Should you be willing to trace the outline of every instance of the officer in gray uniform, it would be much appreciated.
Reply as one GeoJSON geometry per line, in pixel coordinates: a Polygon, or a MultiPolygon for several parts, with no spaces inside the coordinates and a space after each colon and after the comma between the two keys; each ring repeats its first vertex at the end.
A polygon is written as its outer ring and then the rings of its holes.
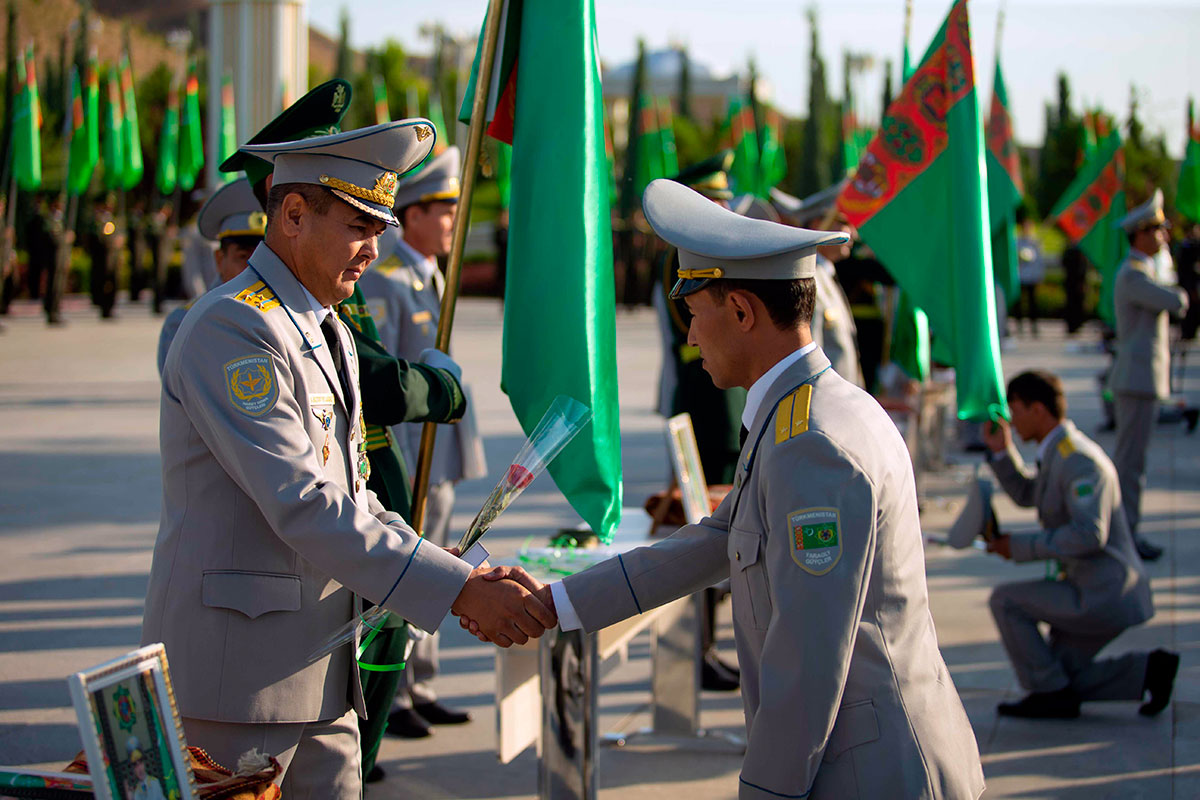
{"type": "Polygon", "coordinates": [[[675,182],[652,181],[644,196],[645,218],[659,235],[679,249],[680,270],[674,294],[685,296],[694,315],[689,332],[717,386],[748,386],[745,420],[749,429],[733,490],[711,516],[649,547],[639,548],[539,590],[552,596],[563,629],[579,624],[590,633],[730,576],[748,739],[739,788],[740,800],[787,798],[976,798],[985,785],[974,735],[938,647],[928,603],[922,540],[911,461],[899,432],[875,400],[834,371],[809,334],[816,247],[846,241],[846,234],[810,231],[739,217],[675,182]]]}
{"type": "MultiPolygon", "coordinates": [[[[265,233],[266,217],[252,191],[248,180],[243,177],[222,186],[208,200],[199,212],[197,224],[200,235],[219,244],[214,254],[216,281],[209,289],[231,280],[246,268],[250,256],[261,242],[265,233]]],[[[164,320],[157,352],[157,366],[161,376],[170,345],[185,315],[194,303],[193,301],[171,311],[164,320]]]]}
{"type": "Polygon", "coordinates": [[[1025,441],[1038,441],[1038,468],[1031,473],[1015,450],[1007,421],[985,424],[984,441],[992,452],[989,462],[1002,487],[1019,506],[1036,507],[1042,532],[995,536],[987,549],[1016,562],[1056,559],[1061,569],[1058,579],[1026,581],[998,586],[989,598],[992,613],[1020,683],[1030,694],[1016,703],[1000,704],[1000,715],[1035,718],[1076,718],[1082,701],[1142,700],[1148,690],[1150,697],[1140,708],[1142,715],[1156,715],[1168,704],[1179,656],[1160,650],[1098,660],[1094,656],[1124,630],[1150,619],[1154,613],[1149,582],[1136,550],[1124,515],[1116,471],[1103,449],[1083,434],[1066,417],[1066,402],[1059,377],[1040,370],[1014,376],[1007,389],[1013,427],[1025,441]],[[1051,626],[1048,640],[1038,627],[1043,622],[1051,626]]]}
{"type": "Polygon", "coordinates": [[[160,425],[164,491],[162,520],[150,572],[142,642],[165,642],[187,739],[227,765],[254,746],[275,756],[283,767],[283,795],[298,798],[359,798],[361,794],[357,713],[364,713],[354,642],[309,662],[330,635],[355,619],[356,593],[428,631],[435,631],[447,611],[484,615],[498,636],[521,642],[555,620],[515,582],[485,583],[480,569],[419,538],[398,515],[385,511],[365,485],[369,474],[355,347],[349,331],[333,311],[376,255],[376,236],[390,223],[397,175],[421,162],[434,142],[434,127],[427,120],[407,120],[290,143],[243,146],[244,151],[274,164],[266,237],[242,274],[200,298],[181,324],[164,366],[160,425]]]}
{"type": "MultiPolygon", "coordinates": [[[[379,238],[380,257],[359,284],[384,346],[395,357],[415,360],[435,345],[444,280],[436,259],[448,254],[459,193],[460,158],[458,148],[451,147],[399,183],[395,203],[396,215],[404,234],[394,228],[379,238]]],[[[455,424],[439,426],[429,480],[424,536],[434,543],[446,546],[455,495],[454,483],[486,475],[482,441],[476,430],[468,389],[464,386],[468,399],[465,417],[455,424]]],[[[417,642],[396,699],[397,708],[389,721],[389,732],[414,739],[428,734],[428,724],[461,724],[470,720],[469,714],[440,704],[431,683],[437,672],[437,635],[417,642]]],[[[416,469],[423,424],[403,423],[391,427],[408,466],[416,469]]]]}
{"type": "Polygon", "coordinates": [[[1147,560],[1156,560],[1162,550],[1139,535],[1141,497],[1145,482],[1146,453],[1157,415],[1159,401],[1169,396],[1170,359],[1168,314],[1183,315],[1188,307],[1187,295],[1182,289],[1162,283],[1157,273],[1155,258],[1166,246],[1167,238],[1162,191],[1157,189],[1151,199],[1130,212],[1119,224],[1129,237],[1130,249],[1115,278],[1116,354],[1109,381],[1115,402],[1116,440],[1114,456],[1126,516],[1140,554],[1147,560]]]}

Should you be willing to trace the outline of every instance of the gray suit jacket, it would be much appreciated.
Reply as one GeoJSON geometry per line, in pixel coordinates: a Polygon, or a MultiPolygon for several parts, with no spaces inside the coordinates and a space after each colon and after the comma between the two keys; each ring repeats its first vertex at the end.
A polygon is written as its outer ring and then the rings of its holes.
{"type": "Polygon", "coordinates": [[[1098,632],[1125,628],[1150,619],[1154,613],[1149,582],[1132,538],[1122,506],[1116,468],[1102,448],[1065,419],[1060,429],[1051,434],[1040,468],[1031,473],[1014,448],[989,462],[1002,487],[1019,506],[1036,507],[1043,531],[1011,536],[1013,561],[1057,559],[1065,570],[1065,579],[1078,589],[1079,613],[1093,618],[1098,632]]]}
{"type": "Polygon", "coordinates": [[[860,387],[864,386],[856,338],[856,327],[848,300],[835,275],[826,271],[827,261],[819,255],[815,278],[817,290],[811,329],[814,340],[826,354],[836,372],[844,378],[860,387]]]}
{"type": "Polygon", "coordinates": [[[834,372],[819,348],[790,367],[771,387],[742,450],[733,490],[710,517],[650,547],[637,549],[564,580],[565,589],[585,628],[590,632],[730,577],[748,737],[739,790],[741,800],[776,798],[976,798],[984,789],[975,737],[938,647],[928,601],[915,483],[907,449],[896,427],[872,398],[834,372]]]}
{"type": "MultiPolygon", "coordinates": [[[[380,256],[359,282],[368,308],[376,324],[382,345],[394,356],[415,361],[425,349],[435,347],[440,314],[441,272],[435,272],[431,280],[424,280],[414,265],[405,260],[406,250],[397,246],[398,234],[395,229],[389,229],[379,239],[380,256]]],[[[463,382],[463,392],[469,395],[464,419],[438,427],[430,476],[431,484],[481,477],[487,473],[482,441],[477,431],[467,385],[463,382]]],[[[416,466],[423,423],[403,423],[391,427],[406,463],[412,470],[416,466]]]]}
{"type": "Polygon", "coordinates": [[[1116,392],[1165,398],[1169,396],[1169,330],[1167,314],[1183,314],[1189,304],[1184,290],[1157,283],[1154,260],[1132,249],[1118,271],[1114,287],[1114,300],[1117,336],[1117,350],[1110,380],[1111,389],[1116,392]]]}
{"type": "Polygon", "coordinates": [[[185,317],[166,358],[161,399],[160,434],[164,495],[145,608],[142,642],[165,642],[182,715],[228,722],[304,722],[340,717],[351,705],[365,714],[350,645],[310,665],[306,656],[355,615],[356,593],[385,607],[428,631],[435,631],[471,572],[468,564],[421,540],[398,515],[384,510],[366,486],[365,437],[357,382],[358,368],[352,336],[342,324],[339,334],[350,372],[351,396],[344,395],[318,321],[300,283],[265,243],[257,248],[245,273],[200,298],[185,317]]]}

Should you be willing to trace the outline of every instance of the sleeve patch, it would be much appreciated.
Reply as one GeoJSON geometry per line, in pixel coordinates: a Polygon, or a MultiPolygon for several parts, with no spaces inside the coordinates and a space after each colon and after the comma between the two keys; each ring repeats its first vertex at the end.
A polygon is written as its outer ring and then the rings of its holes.
{"type": "Polygon", "coordinates": [[[264,313],[278,307],[280,303],[273,291],[260,280],[235,295],[236,299],[249,305],[264,313]]]}
{"type": "Polygon", "coordinates": [[[224,367],[228,398],[232,405],[244,414],[251,417],[260,417],[268,413],[275,406],[279,394],[273,361],[269,356],[246,356],[226,363],[224,367]]]}
{"type": "Polygon", "coordinates": [[[805,571],[815,576],[826,575],[838,562],[842,554],[842,545],[840,537],[840,513],[837,508],[815,507],[793,511],[788,515],[789,547],[793,560],[805,571]]]}
{"type": "Polygon", "coordinates": [[[775,422],[775,443],[780,444],[792,438],[808,431],[812,388],[812,384],[804,384],[798,389],[785,397],[778,405],[775,422]]]}
{"type": "Polygon", "coordinates": [[[1079,479],[1073,482],[1070,486],[1070,492],[1072,497],[1077,500],[1082,501],[1086,500],[1095,494],[1095,480],[1089,477],[1079,479]]]}

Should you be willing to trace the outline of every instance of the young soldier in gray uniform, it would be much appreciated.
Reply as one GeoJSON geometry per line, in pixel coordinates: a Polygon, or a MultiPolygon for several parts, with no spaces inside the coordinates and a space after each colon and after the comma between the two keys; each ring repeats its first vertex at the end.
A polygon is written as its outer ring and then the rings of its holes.
{"type": "MultiPolygon", "coordinates": [[[[198,231],[206,240],[219,242],[214,257],[217,274],[215,286],[227,282],[241,273],[247,266],[249,257],[261,242],[265,233],[266,217],[252,191],[248,179],[240,178],[219,188],[202,207],[198,216],[198,231]]],[[[173,310],[165,319],[161,331],[157,354],[158,371],[161,376],[171,343],[193,301],[173,310]]]]}
{"type": "Polygon", "coordinates": [[[1116,442],[1114,456],[1126,516],[1141,557],[1155,561],[1163,551],[1139,535],[1141,497],[1145,482],[1146,453],[1157,415],[1159,401],[1169,396],[1169,337],[1168,314],[1183,315],[1188,307],[1187,295],[1182,289],[1161,283],[1156,271],[1155,256],[1166,247],[1167,238],[1162,191],[1156,189],[1152,198],[1129,213],[1120,224],[1129,237],[1130,250],[1115,279],[1114,294],[1117,339],[1115,359],[1109,381],[1115,400],[1116,442]]]}
{"type": "Polygon", "coordinates": [[[283,766],[283,794],[290,798],[359,798],[361,790],[356,712],[364,708],[352,643],[309,664],[309,656],[355,616],[355,593],[432,632],[448,611],[485,615],[485,627],[519,642],[539,633],[554,617],[515,583],[488,583],[464,561],[416,536],[399,515],[385,511],[365,485],[369,475],[356,353],[350,333],[332,311],[377,254],[375,240],[386,224],[396,224],[391,210],[398,173],[419,164],[433,144],[434,128],[426,120],[409,120],[291,143],[244,146],[245,151],[274,164],[266,238],[240,276],[203,296],[183,320],[164,367],[160,426],[164,492],[163,516],[152,562],[142,640],[166,643],[187,738],[227,765],[252,746],[273,754],[283,766]]]}
{"type": "MultiPolygon", "coordinates": [[[[423,169],[399,182],[394,207],[404,235],[394,228],[380,237],[380,260],[361,278],[361,290],[385,348],[396,357],[414,360],[435,348],[444,280],[436,260],[448,253],[459,194],[460,157],[457,148],[451,147],[430,161],[423,169]]],[[[436,545],[446,546],[457,481],[486,475],[482,442],[476,431],[469,401],[463,419],[456,424],[439,427],[429,479],[424,536],[436,545]]],[[[470,714],[441,705],[431,683],[437,673],[437,635],[416,643],[388,725],[389,732],[411,739],[429,735],[429,724],[461,724],[470,721],[470,714]]],[[[423,424],[409,422],[391,427],[410,471],[416,467],[423,424]]]]}
{"type": "Polygon", "coordinates": [[[685,296],[694,315],[689,333],[716,385],[749,387],[745,418],[749,429],[733,490],[711,516],[650,547],[637,549],[538,591],[551,594],[564,629],[578,623],[589,633],[731,576],[734,619],[749,740],[738,786],[741,800],[784,798],[978,798],[984,781],[974,735],[938,647],[928,604],[923,547],[912,466],[902,437],[875,400],[835,372],[809,333],[814,289],[815,247],[846,241],[846,234],[809,231],[739,217],[678,184],[658,179],[644,193],[645,216],[657,234],[680,250],[679,281],[673,293],[685,296]]]}
{"type": "Polygon", "coordinates": [[[990,541],[988,549],[1016,562],[1056,559],[1063,569],[1060,580],[1037,580],[1001,585],[991,594],[990,607],[1019,681],[1030,694],[1019,702],[998,706],[1000,715],[1037,718],[1069,718],[1078,716],[1081,701],[1140,700],[1148,690],[1151,698],[1139,709],[1144,716],[1158,714],[1167,704],[1180,658],[1163,650],[1095,660],[1096,654],[1123,631],[1154,616],[1150,585],[1126,524],[1115,468],[1101,447],[1081,433],[1067,417],[1061,381],[1049,372],[1033,371],[1014,376],[1007,389],[1013,427],[1025,441],[1038,441],[1038,469],[1031,475],[1014,448],[1007,421],[985,424],[984,441],[992,452],[989,462],[1002,487],[1019,506],[1036,507],[1043,530],[1037,533],[999,536],[990,541]],[[1041,621],[1050,624],[1049,640],[1038,631],[1041,621]]]}

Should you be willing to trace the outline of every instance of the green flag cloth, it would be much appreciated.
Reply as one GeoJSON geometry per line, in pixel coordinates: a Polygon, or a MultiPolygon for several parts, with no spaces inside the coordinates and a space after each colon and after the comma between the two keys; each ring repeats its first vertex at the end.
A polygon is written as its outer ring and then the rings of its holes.
{"type": "Polygon", "coordinates": [[[1193,104],[1189,98],[1187,113],[1187,140],[1185,156],[1180,169],[1176,197],[1176,207],[1180,213],[1193,222],[1200,222],[1200,127],[1196,124],[1193,114],[1193,104]]]}
{"type": "Polygon", "coordinates": [[[17,61],[17,76],[20,86],[13,117],[12,170],[18,186],[23,191],[34,191],[42,186],[42,165],[40,141],[40,133],[42,120],[33,48],[30,44],[23,59],[17,61]]]}
{"type": "MultiPolygon", "coordinates": [[[[232,77],[228,74],[223,77],[221,91],[221,103],[220,134],[218,152],[218,163],[222,163],[237,151],[238,144],[235,101],[232,77]]],[[[226,173],[218,173],[222,182],[227,183],[237,178],[235,171],[226,173]]]]}
{"type": "Polygon", "coordinates": [[[1113,290],[1116,272],[1127,252],[1128,244],[1125,234],[1118,226],[1126,211],[1124,188],[1124,154],[1119,130],[1112,130],[1098,145],[1095,153],[1088,158],[1049,215],[1073,244],[1077,244],[1101,275],[1102,281],[1098,310],[1102,319],[1115,326],[1113,290]]]}
{"type": "Polygon", "coordinates": [[[953,355],[959,418],[980,421],[1008,414],[1003,387],[994,300],[982,127],[975,84],[966,0],[957,1],[900,95],[885,112],[878,135],[873,138],[853,178],[837,197],[839,208],[918,308],[926,312],[933,335],[945,340],[953,355]]]}
{"type": "Polygon", "coordinates": [[[72,101],[67,119],[66,129],[69,140],[66,185],[68,194],[80,195],[88,190],[96,161],[91,158],[86,105],[84,91],[77,68],[73,66],[71,72],[72,101]]]}
{"type": "MultiPolygon", "coordinates": [[[[665,170],[663,141],[660,127],[661,121],[654,99],[646,95],[642,95],[637,109],[640,118],[639,133],[637,144],[638,151],[636,160],[635,193],[640,198],[651,181],[668,176],[665,170]]],[[[675,175],[677,171],[669,174],[675,175]]]]}
{"type": "Polygon", "coordinates": [[[448,135],[449,131],[445,121],[441,100],[437,91],[431,90],[429,94],[428,109],[428,118],[434,125],[437,134],[433,154],[438,155],[448,147],[449,141],[448,135]]]}
{"type": "Polygon", "coordinates": [[[99,77],[96,58],[92,57],[89,61],[83,86],[83,92],[85,120],[87,135],[87,154],[93,171],[100,158],[100,126],[99,77]]]}
{"type": "Polygon", "coordinates": [[[991,223],[993,268],[997,284],[1002,288],[1008,306],[1015,302],[1020,287],[1016,241],[1016,211],[1022,202],[1023,189],[1018,152],[1014,138],[1007,94],[998,57],[994,73],[992,99],[986,131],[988,204],[991,223]]]}
{"type": "Polygon", "coordinates": [[[760,198],[769,199],[771,189],[780,184],[787,175],[786,157],[782,143],[782,124],[780,116],[774,109],[767,109],[765,115],[766,119],[762,131],[762,140],[760,158],[760,182],[756,193],[760,198]]]}
{"type": "Polygon", "coordinates": [[[168,93],[167,104],[160,133],[155,183],[161,195],[166,196],[174,193],[179,181],[178,159],[179,145],[179,103],[177,86],[172,85],[168,93]]]}
{"type": "Polygon", "coordinates": [[[890,357],[912,380],[923,381],[930,376],[931,352],[928,319],[924,312],[913,305],[907,293],[901,290],[897,294],[897,299],[892,322],[892,333],[890,343],[890,357]]]}
{"type": "Polygon", "coordinates": [[[742,97],[735,95],[730,101],[727,123],[728,139],[734,152],[734,159],[729,172],[732,189],[735,194],[752,194],[760,190],[759,163],[760,155],[756,132],[756,127],[751,106],[742,97]]]}
{"type": "Polygon", "coordinates": [[[388,105],[387,92],[386,84],[382,76],[377,74],[373,78],[374,110],[375,124],[383,124],[391,121],[388,105]]]}
{"type": "Polygon", "coordinates": [[[106,76],[106,84],[104,118],[104,127],[102,141],[102,154],[104,166],[104,185],[106,190],[114,192],[123,188],[125,169],[124,138],[124,128],[121,97],[118,72],[115,68],[110,68],[106,76]]]}
{"type": "MultiPolygon", "coordinates": [[[[593,409],[593,420],[548,468],[556,483],[576,511],[603,540],[608,542],[621,514],[622,475],[615,337],[615,308],[611,230],[594,0],[511,0],[505,5],[488,106],[489,134],[512,145],[512,178],[501,384],[524,431],[529,435],[557,395],[568,395],[593,409]]],[[[468,120],[480,55],[478,50],[460,118],[468,120]]]]}
{"type": "Polygon", "coordinates": [[[121,58],[121,85],[123,98],[124,164],[125,168],[123,186],[127,190],[131,190],[140,183],[144,174],[144,165],[132,68],[127,53],[121,58]]]}
{"type": "Polygon", "coordinates": [[[179,135],[179,150],[178,177],[180,188],[184,191],[192,191],[204,162],[199,103],[199,84],[195,62],[189,65],[181,111],[179,135]]]}
{"type": "Polygon", "coordinates": [[[511,184],[512,150],[511,145],[504,142],[495,141],[495,172],[499,195],[501,208],[508,209],[511,201],[511,184]]]}
{"type": "Polygon", "coordinates": [[[673,126],[673,116],[670,101],[664,98],[657,98],[656,103],[659,119],[659,139],[662,152],[663,178],[678,174],[679,166],[676,142],[673,126]]]}

